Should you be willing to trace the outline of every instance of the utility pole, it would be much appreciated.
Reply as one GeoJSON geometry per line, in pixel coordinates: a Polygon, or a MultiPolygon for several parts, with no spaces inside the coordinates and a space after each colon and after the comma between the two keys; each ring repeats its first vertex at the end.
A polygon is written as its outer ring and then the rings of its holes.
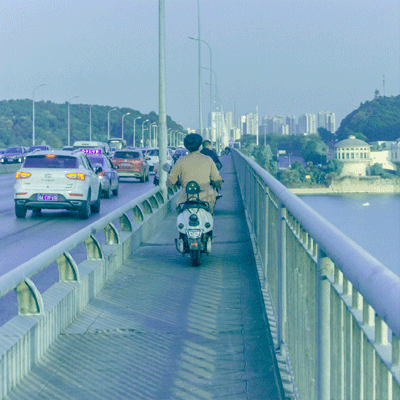
{"type": "Polygon", "coordinates": [[[168,199],[168,194],[166,185],[167,177],[167,172],[163,170],[162,166],[167,162],[167,133],[166,98],[166,66],[165,62],[166,56],[165,33],[165,0],[159,0],[159,136],[158,140],[159,150],[159,159],[160,187],[162,191],[164,199],[168,199]]]}

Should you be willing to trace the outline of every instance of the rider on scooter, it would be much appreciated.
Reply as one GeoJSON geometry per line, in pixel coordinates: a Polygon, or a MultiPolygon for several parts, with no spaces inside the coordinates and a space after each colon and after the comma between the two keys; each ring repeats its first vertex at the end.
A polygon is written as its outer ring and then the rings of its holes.
{"type": "Polygon", "coordinates": [[[209,203],[211,214],[213,211],[217,195],[216,189],[222,188],[222,179],[213,160],[208,156],[201,154],[199,150],[202,143],[202,137],[198,134],[188,134],[184,139],[184,145],[190,153],[178,159],[168,176],[167,185],[169,187],[173,186],[178,180],[182,183],[183,189],[178,204],[182,203],[186,201],[186,194],[185,189],[188,182],[193,181],[197,182],[201,189],[199,196],[200,200],[204,201],[209,203]]]}
{"type": "Polygon", "coordinates": [[[219,170],[222,168],[222,164],[217,155],[213,150],[211,141],[206,139],[206,140],[203,141],[202,146],[203,147],[201,151],[199,152],[201,153],[208,156],[212,158],[216,165],[218,170],[219,170]]]}

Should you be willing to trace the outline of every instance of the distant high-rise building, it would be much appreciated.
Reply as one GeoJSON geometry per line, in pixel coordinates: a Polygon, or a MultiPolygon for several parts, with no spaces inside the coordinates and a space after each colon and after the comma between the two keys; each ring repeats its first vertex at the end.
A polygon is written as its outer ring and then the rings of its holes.
{"type": "Polygon", "coordinates": [[[299,129],[299,133],[302,134],[314,134],[317,132],[316,127],[316,115],[314,114],[304,114],[300,116],[299,117],[298,121],[299,129]]]}
{"type": "Polygon", "coordinates": [[[282,135],[289,135],[289,125],[285,124],[281,124],[279,128],[279,132],[278,133],[282,135]]]}
{"type": "Polygon", "coordinates": [[[233,130],[234,133],[233,140],[235,140],[235,141],[240,139],[241,138],[240,133],[240,128],[236,127],[234,127],[233,130]]]}
{"type": "Polygon", "coordinates": [[[234,140],[233,127],[234,129],[233,118],[233,112],[231,111],[229,111],[225,113],[225,127],[227,131],[229,139],[230,140],[234,140]]]}
{"type": "Polygon", "coordinates": [[[279,133],[280,129],[281,126],[285,124],[284,117],[275,115],[276,116],[264,116],[262,120],[263,133],[269,134],[274,133],[279,133]]]}
{"type": "Polygon", "coordinates": [[[240,133],[240,137],[242,137],[247,133],[246,126],[246,117],[247,116],[243,115],[239,117],[239,125],[240,133]]]}
{"type": "Polygon", "coordinates": [[[247,134],[258,136],[258,114],[257,112],[255,113],[250,113],[246,114],[246,126],[247,134]]]}
{"type": "Polygon", "coordinates": [[[222,137],[223,135],[223,128],[225,124],[223,115],[221,111],[216,111],[211,113],[211,138],[210,140],[214,143],[221,143],[223,139],[222,137]]]}
{"type": "Polygon", "coordinates": [[[288,125],[289,135],[293,135],[296,134],[296,117],[294,116],[287,116],[286,119],[286,125],[288,125]]]}
{"type": "Polygon", "coordinates": [[[319,112],[318,113],[318,128],[322,127],[333,133],[336,131],[336,128],[335,113],[328,111],[321,111],[319,112]]]}

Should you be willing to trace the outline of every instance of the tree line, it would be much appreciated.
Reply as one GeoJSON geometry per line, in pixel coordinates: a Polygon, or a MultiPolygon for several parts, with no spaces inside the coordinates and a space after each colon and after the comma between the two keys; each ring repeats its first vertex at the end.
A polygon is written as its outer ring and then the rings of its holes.
{"type": "MultiPolygon", "coordinates": [[[[5,148],[11,146],[32,146],[32,114],[33,110],[32,100],[26,99],[0,101],[0,148],[5,148]]],[[[36,101],[35,106],[35,144],[46,144],[54,148],[61,148],[68,144],[68,103],[58,104],[48,101],[36,101]]],[[[135,145],[140,146],[142,127],[143,122],[147,120],[144,131],[144,140],[148,142],[149,136],[148,125],[154,122],[158,124],[158,115],[153,111],[147,114],[126,107],[122,107],[110,112],[110,137],[122,137],[122,115],[129,113],[124,119],[124,137],[129,145],[133,145],[134,127],[134,119],[138,117],[135,128],[135,145]]],[[[70,144],[77,140],[90,140],[90,105],[70,103],[70,144]]],[[[91,114],[92,140],[105,142],[108,136],[108,113],[115,107],[96,105],[92,105],[91,114]]],[[[167,116],[167,126],[173,130],[184,131],[183,127],[172,120],[170,116],[167,116]]]]}
{"type": "Polygon", "coordinates": [[[367,142],[382,141],[394,141],[400,137],[400,96],[383,97],[376,94],[374,99],[360,104],[359,108],[353,111],[342,120],[336,134],[338,140],[346,139],[350,135],[354,135],[358,138],[367,142]]]}

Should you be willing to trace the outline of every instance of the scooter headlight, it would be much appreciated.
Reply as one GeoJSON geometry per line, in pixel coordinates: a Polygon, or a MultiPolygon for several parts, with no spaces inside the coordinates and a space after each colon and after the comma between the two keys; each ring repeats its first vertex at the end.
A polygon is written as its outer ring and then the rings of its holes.
{"type": "Polygon", "coordinates": [[[183,223],[179,223],[178,226],[179,229],[183,229],[184,228],[184,224],[183,223]]]}
{"type": "Polygon", "coordinates": [[[202,233],[201,230],[189,230],[188,233],[189,238],[194,238],[192,239],[199,238],[200,238],[202,233]]]}

